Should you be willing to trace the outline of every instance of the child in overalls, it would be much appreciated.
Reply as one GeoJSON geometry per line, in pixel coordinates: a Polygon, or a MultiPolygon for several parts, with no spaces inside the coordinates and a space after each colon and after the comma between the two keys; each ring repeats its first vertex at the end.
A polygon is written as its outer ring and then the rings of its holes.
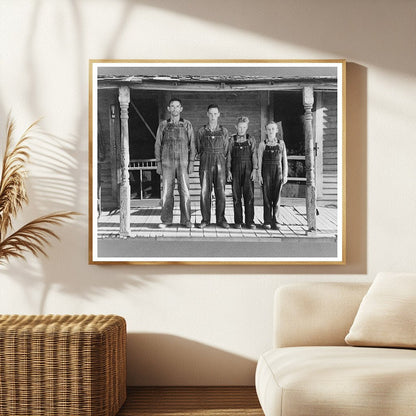
{"type": "Polygon", "coordinates": [[[255,229],[254,218],[254,181],[256,178],[256,173],[258,168],[257,164],[256,143],[255,139],[247,134],[249,121],[248,117],[240,117],[237,121],[237,134],[231,135],[229,146],[229,156],[227,161],[228,181],[232,183],[234,215],[235,228],[242,229],[243,220],[242,197],[244,201],[245,223],[246,227],[250,229],[255,229]]]}
{"type": "Polygon", "coordinates": [[[288,167],[286,147],[284,141],[278,136],[278,126],[276,122],[272,121],[266,125],[266,129],[267,137],[265,141],[260,143],[258,149],[259,182],[262,186],[263,192],[264,229],[278,229],[278,223],[280,203],[280,196],[282,187],[287,181],[288,167]]]}

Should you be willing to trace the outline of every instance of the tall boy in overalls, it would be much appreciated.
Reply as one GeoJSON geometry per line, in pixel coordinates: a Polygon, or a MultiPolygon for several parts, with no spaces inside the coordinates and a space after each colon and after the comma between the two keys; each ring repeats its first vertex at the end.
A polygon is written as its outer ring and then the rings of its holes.
{"type": "Polygon", "coordinates": [[[196,155],[195,140],[192,125],[189,121],[179,117],[183,109],[180,99],[172,98],[169,103],[167,109],[171,117],[167,120],[162,121],[159,125],[157,132],[155,146],[155,156],[157,163],[157,173],[162,176],[162,183],[163,189],[161,199],[162,210],[161,211],[161,221],[160,228],[164,228],[172,224],[173,218],[174,196],[175,178],[177,181],[180,200],[180,223],[187,228],[192,228],[191,215],[191,204],[189,188],[189,176],[193,171],[194,160],[196,155]]]}
{"type": "Polygon", "coordinates": [[[196,136],[196,145],[198,153],[200,156],[200,168],[199,172],[201,188],[201,196],[200,201],[202,220],[200,224],[200,228],[204,228],[210,224],[211,218],[211,198],[212,188],[214,187],[216,206],[216,224],[221,227],[228,229],[229,225],[225,218],[225,195],[226,173],[226,164],[229,140],[228,130],[224,127],[218,124],[218,119],[220,115],[219,108],[216,104],[210,104],[207,110],[208,124],[200,128],[196,136]]]}
{"type": "Polygon", "coordinates": [[[282,186],[287,182],[288,168],[286,147],[284,141],[277,137],[278,129],[277,123],[273,121],[266,124],[266,129],[267,137],[265,141],[260,143],[258,149],[259,178],[259,182],[263,190],[264,229],[278,229],[278,223],[280,203],[280,197],[282,186]]]}
{"type": "Polygon", "coordinates": [[[247,134],[248,125],[249,121],[248,117],[240,117],[237,121],[237,134],[231,136],[229,147],[229,157],[227,163],[229,173],[227,179],[232,182],[234,216],[235,228],[242,229],[243,220],[242,197],[244,201],[245,223],[247,228],[251,229],[255,229],[254,218],[254,182],[258,168],[256,146],[256,142],[254,138],[247,134]]]}

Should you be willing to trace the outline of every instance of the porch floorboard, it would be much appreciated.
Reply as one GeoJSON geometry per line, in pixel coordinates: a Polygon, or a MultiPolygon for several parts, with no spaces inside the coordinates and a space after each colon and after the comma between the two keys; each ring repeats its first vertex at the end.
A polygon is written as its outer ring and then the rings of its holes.
{"type": "MultiPolygon", "coordinates": [[[[253,230],[244,228],[238,229],[233,227],[234,216],[232,204],[227,204],[225,215],[230,225],[230,229],[224,229],[213,224],[203,229],[198,228],[202,218],[199,208],[192,210],[192,221],[194,228],[188,229],[180,225],[180,214],[179,207],[174,209],[174,216],[172,225],[164,229],[159,229],[161,208],[157,206],[138,208],[140,207],[131,207],[131,237],[139,237],[177,239],[217,239],[230,238],[240,240],[291,237],[297,237],[308,236],[307,227],[306,210],[305,206],[298,206],[286,205],[280,207],[280,230],[263,230],[263,209],[260,205],[255,207],[255,223],[257,228],[253,230]]],[[[319,213],[317,217],[317,230],[314,234],[315,237],[335,237],[337,233],[337,208],[319,207],[319,213]]],[[[120,216],[118,211],[103,211],[98,219],[97,238],[110,238],[119,237],[119,226],[120,216]]],[[[213,209],[211,216],[215,221],[215,213],[213,209]]]]}

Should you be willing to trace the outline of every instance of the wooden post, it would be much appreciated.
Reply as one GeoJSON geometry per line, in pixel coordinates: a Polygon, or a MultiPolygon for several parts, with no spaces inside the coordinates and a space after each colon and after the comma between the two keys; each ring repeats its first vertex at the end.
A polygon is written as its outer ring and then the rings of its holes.
{"type": "Polygon", "coordinates": [[[120,201],[120,237],[129,237],[131,232],[130,225],[130,193],[129,170],[128,171],[129,163],[129,150],[128,111],[130,100],[130,90],[128,86],[121,86],[119,89],[120,115],[121,131],[121,145],[120,149],[121,167],[120,201]]]}
{"type": "Polygon", "coordinates": [[[111,172],[111,192],[112,200],[116,204],[118,199],[117,194],[118,187],[117,174],[117,158],[116,131],[115,125],[116,117],[116,105],[112,104],[109,108],[109,120],[110,126],[109,124],[110,138],[110,150],[111,172]]]}
{"type": "Polygon", "coordinates": [[[312,109],[314,101],[313,92],[313,87],[303,87],[303,103],[305,110],[304,122],[305,138],[305,154],[306,176],[306,207],[308,231],[311,232],[316,231],[316,195],[315,172],[314,147],[313,127],[312,122],[313,117],[312,113],[312,109]]]}

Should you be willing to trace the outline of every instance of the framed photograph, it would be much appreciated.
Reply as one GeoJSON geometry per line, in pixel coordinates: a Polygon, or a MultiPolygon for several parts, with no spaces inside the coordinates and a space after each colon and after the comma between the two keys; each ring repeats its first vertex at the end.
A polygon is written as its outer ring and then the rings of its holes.
{"type": "Polygon", "coordinates": [[[345,60],[257,60],[179,61],[121,60],[116,61],[90,60],[89,166],[90,170],[89,259],[91,264],[122,263],[147,264],[345,264],[345,60]]]}

